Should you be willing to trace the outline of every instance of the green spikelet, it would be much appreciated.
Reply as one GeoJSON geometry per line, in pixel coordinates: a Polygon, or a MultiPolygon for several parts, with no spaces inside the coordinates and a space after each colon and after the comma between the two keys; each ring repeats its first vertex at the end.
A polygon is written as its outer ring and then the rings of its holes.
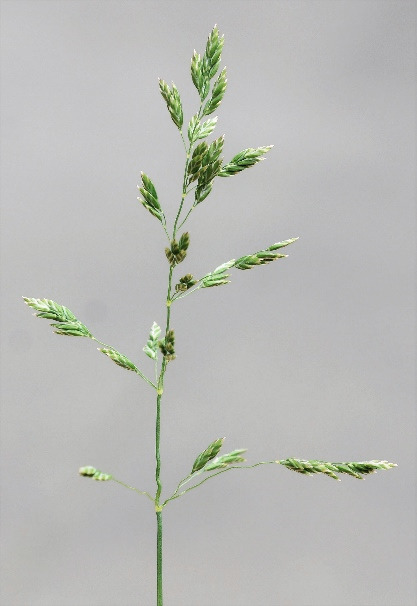
{"type": "Polygon", "coordinates": [[[379,469],[387,470],[397,466],[396,464],[385,461],[375,460],[359,462],[353,462],[333,463],[317,460],[304,460],[290,458],[276,462],[295,472],[306,475],[311,475],[321,473],[337,480],[341,481],[337,474],[346,474],[359,479],[363,479],[363,476],[374,473],[379,469]]]}
{"type": "Polygon", "coordinates": [[[221,177],[227,177],[232,176],[256,164],[264,159],[264,155],[274,146],[268,146],[257,148],[249,148],[244,150],[238,154],[227,164],[222,167],[218,174],[221,177]]]}
{"type": "Polygon", "coordinates": [[[188,180],[188,185],[199,178],[200,172],[202,168],[202,161],[208,150],[208,146],[206,142],[200,142],[195,148],[192,154],[190,161],[187,166],[188,180]]]}
{"type": "Polygon", "coordinates": [[[146,355],[152,359],[156,360],[157,358],[158,339],[159,339],[161,333],[161,329],[159,325],[155,322],[153,322],[150,332],[148,340],[146,345],[143,349],[146,355]]]}
{"type": "Polygon", "coordinates": [[[225,438],[219,438],[210,444],[202,453],[198,455],[193,465],[191,473],[194,473],[204,468],[205,465],[211,460],[216,457],[222,446],[223,442],[225,438]]]}
{"type": "Polygon", "coordinates": [[[218,71],[221,60],[221,55],[224,42],[224,36],[220,36],[217,26],[215,25],[207,40],[205,53],[202,62],[202,70],[207,79],[211,80],[218,71]]]}
{"type": "Polygon", "coordinates": [[[191,119],[188,126],[188,137],[191,144],[195,142],[199,139],[203,139],[209,136],[213,131],[216,125],[217,121],[217,117],[213,118],[201,123],[199,119],[198,114],[195,114],[191,119]]]}
{"type": "Polygon", "coordinates": [[[211,97],[204,107],[203,111],[203,115],[210,115],[217,109],[221,102],[224,96],[227,87],[226,68],[224,68],[220,74],[213,87],[212,93],[211,97]]]}
{"type": "Polygon", "coordinates": [[[235,261],[234,266],[237,269],[244,270],[251,269],[256,266],[267,264],[277,259],[286,258],[288,255],[277,253],[275,251],[296,241],[299,238],[293,238],[276,243],[264,250],[259,251],[253,254],[244,256],[235,261]]]}
{"type": "Polygon", "coordinates": [[[227,270],[234,266],[235,261],[234,259],[230,261],[223,264],[218,267],[212,272],[206,275],[202,280],[202,288],[205,288],[219,286],[226,284],[230,282],[230,280],[228,280],[229,274],[227,274],[227,270]]]}
{"type": "Polygon", "coordinates": [[[224,468],[234,464],[244,462],[245,460],[241,455],[248,449],[238,449],[223,455],[219,457],[215,458],[210,462],[204,466],[204,471],[211,471],[224,468]]]}
{"type": "Polygon", "coordinates": [[[166,222],[164,214],[162,210],[159,202],[157,193],[154,185],[150,179],[145,173],[141,172],[142,186],[138,186],[138,188],[143,197],[138,199],[148,211],[160,221],[164,226],[166,222]]]}
{"type": "MultiPolygon", "coordinates": [[[[200,96],[201,101],[205,100],[210,90],[210,81],[218,71],[221,60],[221,54],[224,42],[224,36],[219,37],[219,32],[216,25],[209,36],[206,44],[206,48],[203,57],[194,50],[191,62],[191,74],[192,80],[200,96]]],[[[216,97],[220,95],[219,84],[220,77],[214,86],[212,100],[214,97],[214,91],[216,88],[216,97]]]]}
{"type": "Polygon", "coordinates": [[[164,80],[160,79],[159,84],[161,94],[165,101],[169,112],[173,121],[177,127],[177,128],[181,130],[183,123],[183,112],[182,105],[179,93],[174,83],[173,82],[171,90],[169,86],[164,80]]]}
{"type": "Polygon", "coordinates": [[[137,367],[125,356],[119,352],[112,348],[99,348],[97,349],[107,356],[112,360],[119,366],[126,369],[137,373],[138,371],[137,367]]]}
{"type": "Polygon", "coordinates": [[[205,99],[207,95],[209,90],[210,82],[205,76],[203,72],[203,65],[201,55],[194,51],[191,61],[191,72],[192,80],[200,96],[201,100],[205,99]]]}
{"type": "Polygon", "coordinates": [[[219,157],[223,149],[224,139],[223,135],[211,143],[207,148],[201,159],[201,164],[198,175],[197,187],[195,193],[195,201],[194,205],[201,203],[208,196],[212,189],[214,179],[218,174],[222,164],[222,159],[219,157]]]}

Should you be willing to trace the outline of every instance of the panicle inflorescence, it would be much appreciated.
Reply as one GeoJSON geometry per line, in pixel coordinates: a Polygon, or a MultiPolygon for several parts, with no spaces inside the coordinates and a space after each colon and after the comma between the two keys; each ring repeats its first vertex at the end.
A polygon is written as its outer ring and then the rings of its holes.
{"type": "MultiPolygon", "coordinates": [[[[215,25],[209,36],[202,56],[195,51],[191,60],[191,77],[200,97],[200,108],[186,124],[189,145],[187,146],[183,131],[184,122],[183,109],[179,92],[174,83],[170,86],[163,80],[159,79],[159,88],[173,122],[180,131],[186,154],[186,160],[181,201],[175,220],[171,236],[168,232],[165,215],[161,207],[155,185],[145,173],[141,172],[141,183],[138,188],[142,197],[138,199],[145,208],[160,221],[170,244],[164,250],[170,266],[168,284],[166,330],[164,338],[160,340],[161,328],[155,321],[152,326],[143,352],[155,362],[155,383],[149,380],[135,365],[131,360],[112,347],[97,340],[69,309],[48,299],[24,298],[25,303],[36,310],[36,316],[53,321],[51,325],[57,334],[72,336],[88,337],[103,345],[98,349],[120,367],[138,374],[157,391],[156,436],[156,478],[157,488],[154,499],[148,492],[137,491],[148,496],[154,503],[158,518],[167,502],[184,494],[207,480],[244,462],[243,454],[247,449],[236,449],[223,455],[219,454],[225,438],[215,439],[194,461],[190,474],[180,483],[171,497],[164,502],[159,501],[161,495],[160,466],[160,405],[164,387],[164,375],[167,363],[175,359],[175,332],[170,327],[170,308],[172,303],[201,288],[217,287],[229,283],[229,269],[248,270],[287,256],[281,253],[281,249],[295,242],[299,238],[292,238],[275,243],[254,253],[227,261],[199,279],[188,273],[181,277],[172,289],[173,269],[186,258],[190,242],[189,232],[185,232],[177,239],[177,234],[193,209],[208,197],[212,190],[215,177],[231,177],[261,162],[273,146],[247,148],[238,153],[227,163],[223,164],[224,135],[210,142],[204,141],[214,132],[218,117],[210,117],[222,102],[227,86],[226,67],[219,71],[224,40],[215,25]],[[215,472],[198,483],[181,492],[181,487],[205,472],[215,472]],[[187,195],[194,190],[194,200],[185,217],[181,217],[187,195]],[[158,348],[164,357],[158,376],[158,348]]],[[[346,474],[359,479],[380,469],[390,469],[397,464],[379,460],[334,463],[320,460],[287,459],[261,462],[251,465],[239,466],[245,468],[268,464],[280,464],[291,470],[304,475],[323,474],[338,480],[338,474],[346,474]]],[[[79,474],[100,481],[113,480],[121,484],[116,478],[93,467],[80,467],[79,474]]],[[[158,604],[162,604],[162,593],[158,584],[158,604]]]]}

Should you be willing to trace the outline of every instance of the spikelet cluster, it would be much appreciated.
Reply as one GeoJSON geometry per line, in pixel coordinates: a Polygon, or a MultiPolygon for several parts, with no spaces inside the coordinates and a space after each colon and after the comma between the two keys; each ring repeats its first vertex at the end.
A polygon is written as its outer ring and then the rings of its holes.
{"type": "Polygon", "coordinates": [[[154,185],[149,177],[145,173],[141,172],[141,177],[142,185],[137,187],[144,198],[137,198],[147,210],[154,216],[165,226],[166,220],[159,202],[157,193],[154,185]]]}
{"type": "Polygon", "coordinates": [[[232,176],[256,164],[264,159],[264,155],[274,146],[271,145],[257,148],[249,148],[242,151],[232,158],[232,159],[228,164],[224,165],[219,173],[219,177],[227,177],[232,176]]]}
{"type": "Polygon", "coordinates": [[[363,479],[363,476],[374,473],[379,469],[387,470],[397,466],[396,464],[385,461],[376,460],[357,462],[350,462],[334,463],[318,460],[305,460],[289,458],[288,459],[276,461],[280,464],[295,472],[306,475],[311,475],[321,473],[330,477],[336,480],[340,480],[336,473],[346,474],[359,479],[363,479]]]}
{"type": "Polygon", "coordinates": [[[197,280],[195,280],[193,275],[191,274],[187,274],[178,280],[180,281],[175,286],[175,291],[178,292],[184,292],[188,290],[197,283],[197,280]]]}
{"type": "Polygon", "coordinates": [[[189,233],[185,232],[180,238],[178,242],[175,239],[171,241],[170,248],[165,248],[165,253],[168,260],[171,266],[174,266],[180,263],[185,259],[189,245],[190,241],[189,233]]]}
{"type": "Polygon", "coordinates": [[[116,350],[112,348],[99,348],[97,349],[107,356],[119,366],[126,369],[134,372],[138,372],[137,367],[125,356],[116,350]]]}
{"type": "Polygon", "coordinates": [[[79,474],[82,476],[86,477],[90,477],[97,481],[108,481],[112,479],[112,475],[104,473],[91,466],[84,466],[86,467],[81,467],[79,470],[79,474]]]}
{"type": "Polygon", "coordinates": [[[147,342],[143,350],[147,356],[154,360],[158,359],[157,358],[158,339],[159,339],[161,333],[161,329],[159,325],[155,322],[153,322],[147,342]]]}
{"type": "Polygon", "coordinates": [[[179,93],[174,83],[172,83],[172,89],[164,80],[160,79],[159,84],[161,94],[167,104],[167,108],[175,125],[181,130],[183,123],[183,110],[181,101],[179,93]]]}
{"type": "Polygon", "coordinates": [[[159,341],[158,345],[166,361],[170,361],[174,360],[176,356],[175,353],[175,335],[174,330],[168,330],[163,340],[159,341]]]}
{"type": "MultiPolygon", "coordinates": [[[[195,51],[191,60],[191,72],[192,80],[200,96],[201,101],[205,100],[209,92],[211,79],[215,76],[219,68],[221,60],[221,55],[224,42],[224,36],[220,36],[217,26],[215,26],[209,36],[207,41],[204,55],[202,56],[195,51]]],[[[216,96],[219,96],[218,86],[216,96]]],[[[211,113],[207,110],[206,114],[211,113]]]]}
{"type": "Polygon", "coordinates": [[[39,299],[23,297],[23,299],[28,306],[34,308],[38,313],[34,314],[38,317],[55,320],[51,324],[56,334],[67,336],[86,337],[92,338],[92,335],[85,325],[81,323],[69,309],[56,303],[54,301],[46,299],[39,299]]]}
{"type": "Polygon", "coordinates": [[[194,462],[191,473],[194,473],[203,469],[207,463],[216,457],[220,450],[222,446],[223,442],[225,438],[219,438],[211,443],[202,453],[198,455],[198,456],[194,462]]]}

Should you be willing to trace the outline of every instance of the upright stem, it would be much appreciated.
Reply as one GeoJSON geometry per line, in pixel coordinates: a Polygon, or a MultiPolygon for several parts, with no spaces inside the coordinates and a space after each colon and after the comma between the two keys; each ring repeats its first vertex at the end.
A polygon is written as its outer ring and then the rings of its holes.
{"type": "Polygon", "coordinates": [[[163,593],[162,570],[162,514],[161,510],[156,512],[157,520],[157,606],[163,606],[163,593]]]}
{"type": "MultiPolygon", "coordinates": [[[[156,466],[155,476],[157,488],[155,498],[155,508],[157,519],[157,606],[163,606],[163,590],[162,567],[162,507],[159,503],[162,489],[162,485],[160,477],[161,471],[160,448],[161,403],[163,391],[164,379],[167,363],[164,356],[162,363],[161,370],[157,384],[156,426],[155,431],[155,444],[156,466]]],[[[167,310],[165,335],[169,329],[170,321],[171,287],[173,269],[171,265],[169,272],[166,305],[167,303],[167,310]]]]}
{"type": "MultiPolygon", "coordinates": [[[[163,534],[162,525],[162,511],[164,504],[160,505],[160,498],[162,489],[162,485],[160,477],[161,471],[160,448],[161,403],[162,396],[164,389],[164,379],[167,363],[165,356],[162,362],[160,374],[157,383],[157,397],[155,443],[156,467],[155,475],[157,488],[155,498],[155,508],[157,520],[157,606],[163,606],[163,588],[162,565],[162,538],[163,534]]],[[[179,219],[187,192],[187,171],[192,144],[187,148],[182,133],[181,134],[187,154],[184,172],[181,202],[174,223],[172,239],[175,239],[179,219]]],[[[169,272],[166,301],[167,311],[166,319],[165,336],[170,327],[170,313],[172,300],[171,293],[173,267],[171,264],[169,272]]],[[[200,106],[199,114],[202,111],[200,106]]]]}

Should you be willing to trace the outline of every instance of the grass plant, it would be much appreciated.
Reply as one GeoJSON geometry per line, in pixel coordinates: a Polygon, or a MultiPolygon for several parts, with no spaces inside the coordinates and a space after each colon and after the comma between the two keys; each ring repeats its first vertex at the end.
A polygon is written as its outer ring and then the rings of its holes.
{"type": "Polygon", "coordinates": [[[154,363],[154,377],[150,378],[134,363],[116,349],[96,338],[84,324],[66,307],[48,299],[24,298],[25,304],[34,309],[37,317],[49,320],[56,334],[74,337],[83,337],[99,344],[98,350],[123,369],[133,372],[147,383],[156,400],[155,449],[156,466],[155,475],[155,492],[143,491],[91,466],[82,466],[78,474],[102,482],[113,481],[149,499],[156,514],[156,541],[157,545],[156,578],[157,582],[156,599],[157,606],[163,606],[163,511],[172,501],[182,497],[216,476],[238,469],[246,469],[264,465],[280,465],[303,475],[322,474],[337,480],[342,473],[358,479],[375,472],[395,467],[394,463],[377,460],[357,462],[333,462],[289,458],[245,464],[245,449],[236,449],[221,455],[224,438],[217,438],[198,455],[187,473],[170,496],[162,497],[161,463],[160,446],[161,410],[164,396],[164,377],[175,358],[175,332],[172,326],[173,308],[185,297],[200,290],[227,285],[232,270],[248,270],[288,257],[281,251],[299,238],[290,238],[272,244],[260,250],[226,261],[200,277],[195,277],[189,273],[182,275],[178,267],[185,259],[190,245],[190,235],[183,228],[192,212],[210,195],[216,179],[232,177],[264,160],[272,145],[242,150],[226,162],[222,156],[224,140],[223,136],[207,142],[217,126],[217,117],[211,117],[221,103],[227,88],[226,68],[219,71],[224,38],[215,26],[209,35],[203,55],[194,51],[191,61],[191,77],[199,97],[199,107],[185,128],[181,98],[177,87],[160,80],[159,87],[171,118],[178,131],[185,149],[185,165],[178,209],[172,227],[168,224],[153,181],[142,172],[138,199],[145,209],[159,222],[167,240],[165,251],[167,262],[166,318],[164,328],[153,322],[143,351],[154,363]]]}

